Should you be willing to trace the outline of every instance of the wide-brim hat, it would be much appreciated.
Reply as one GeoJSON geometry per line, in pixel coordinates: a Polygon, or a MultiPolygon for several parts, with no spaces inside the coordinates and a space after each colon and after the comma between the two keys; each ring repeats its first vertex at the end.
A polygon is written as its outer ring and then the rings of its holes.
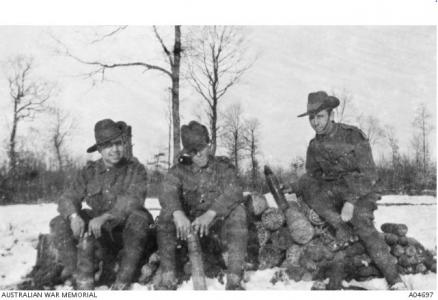
{"type": "Polygon", "coordinates": [[[330,108],[332,109],[337,107],[340,103],[339,99],[333,96],[329,96],[325,91],[317,91],[319,92],[310,93],[308,96],[307,112],[304,113],[297,116],[298,117],[302,117],[311,114],[315,114],[325,109],[329,109],[330,108]]]}
{"type": "Polygon", "coordinates": [[[183,146],[183,152],[188,153],[195,151],[198,152],[206,147],[210,141],[209,134],[207,128],[203,125],[196,121],[192,121],[187,125],[183,125],[181,128],[181,138],[183,146]]]}
{"type": "Polygon", "coordinates": [[[121,137],[124,132],[126,125],[124,121],[116,122],[110,119],[105,119],[97,122],[94,129],[96,143],[92,146],[87,149],[87,153],[91,153],[97,150],[98,146],[111,141],[115,139],[121,137]]]}

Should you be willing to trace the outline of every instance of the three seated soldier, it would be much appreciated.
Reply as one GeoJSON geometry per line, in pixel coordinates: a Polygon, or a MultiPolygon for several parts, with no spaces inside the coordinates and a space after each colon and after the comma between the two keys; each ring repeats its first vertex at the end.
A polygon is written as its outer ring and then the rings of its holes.
{"type": "MultiPolygon", "coordinates": [[[[149,229],[154,222],[152,216],[144,207],[147,182],[145,167],[136,159],[125,155],[124,134],[127,124],[106,119],[95,123],[96,144],[89,148],[88,152],[99,151],[101,158],[86,165],[69,188],[63,194],[59,201],[58,210],[60,215],[50,222],[51,231],[63,265],[62,279],[72,278],[76,283],[76,289],[94,289],[94,278],[81,273],[80,263],[82,252],[78,254],[77,245],[80,239],[90,238],[102,249],[115,255],[121,250],[120,266],[115,280],[112,285],[112,289],[128,289],[148,245],[158,242],[158,251],[160,259],[160,281],[154,285],[156,289],[176,289],[176,253],[177,240],[186,240],[189,234],[196,234],[202,238],[212,231],[219,237],[225,259],[227,276],[226,289],[243,289],[242,282],[248,237],[247,213],[243,205],[243,192],[234,167],[226,157],[216,157],[212,155],[209,135],[206,127],[195,121],[181,127],[183,149],[178,155],[178,161],[167,173],[161,185],[159,200],[161,207],[157,227],[157,241],[149,229]],[[90,209],[82,209],[82,202],[86,202],[90,209]]],[[[298,117],[308,115],[310,124],[317,134],[307,149],[306,172],[289,190],[302,196],[304,201],[336,230],[336,238],[343,243],[352,242],[357,235],[373,260],[387,280],[391,289],[407,289],[399,275],[393,258],[373,224],[373,212],[376,208],[374,191],[377,176],[369,142],[363,133],[356,127],[334,122],[333,109],[339,105],[339,100],[322,91],[309,94],[307,112],[298,117]]],[[[104,262],[103,270],[113,267],[114,259],[104,262]]]]}

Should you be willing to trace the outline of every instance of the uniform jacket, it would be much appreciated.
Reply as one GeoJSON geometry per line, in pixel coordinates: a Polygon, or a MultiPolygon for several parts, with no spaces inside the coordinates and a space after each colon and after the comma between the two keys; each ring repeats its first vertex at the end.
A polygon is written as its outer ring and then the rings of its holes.
{"type": "Polygon", "coordinates": [[[102,159],[92,162],[88,162],[86,166],[79,172],[71,186],[64,192],[59,201],[58,210],[61,215],[66,218],[73,213],[77,212],[81,209],[82,201],[86,202],[96,215],[100,215],[106,212],[114,216],[118,222],[123,222],[132,211],[143,208],[147,190],[147,176],[145,167],[134,158],[129,160],[123,159],[115,166],[111,168],[106,168],[102,159]]]}
{"type": "Polygon", "coordinates": [[[235,168],[231,163],[228,158],[211,156],[207,167],[200,169],[195,169],[193,165],[185,165],[178,163],[171,168],[164,179],[161,188],[159,200],[163,213],[170,216],[177,210],[181,210],[190,216],[197,216],[208,210],[215,210],[217,218],[223,218],[243,200],[243,192],[238,180],[235,168]]]}
{"type": "Polygon", "coordinates": [[[372,192],[377,179],[377,174],[375,164],[373,160],[371,148],[368,140],[364,133],[356,127],[339,123],[334,123],[333,129],[329,133],[322,135],[317,135],[311,140],[307,151],[306,168],[308,174],[318,180],[332,181],[346,187],[346,200],[353,203],[359,198],[372,192]]]}

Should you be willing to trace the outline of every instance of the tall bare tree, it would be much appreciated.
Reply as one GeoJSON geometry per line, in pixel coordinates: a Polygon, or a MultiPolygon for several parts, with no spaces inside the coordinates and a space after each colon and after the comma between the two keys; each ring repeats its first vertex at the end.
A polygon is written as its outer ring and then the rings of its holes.
{"type": "Polygon", "coordinates": [[[387,140],[387,142],[391,150],[392,162],[393,169],[395,170],[400,161],[399,142],[395,133],[395,131],[394,127],[387,125],[385,128],[385,136],[387,140]]]}
{"type": "Polygon", "coordinates": [[[257,155],[259,150],[259,131],[260,123],[257,118],[251,118],[245,122],[244,127],[245,131],[243,136],[245,143],[245,147],[249,154],[251,165],[251,184],[252,188],[256,188],[258,182],[259,172],[259,164],[257,159],[257,155]]]}
{"type": "Polygon", "coordinates": [[[207,114],[209,119],[213,153],[215,153],[217,147],[218,125],[218,109],[219,103],[223,97],[232,86],[239,82],[242,76],[252,65],[253,61],[245,59],[247,55],[245,45],[245,39],[243,34],[239,28],[231,26],[205,26],[197,31],[193,30],[190,44],[189,65],[189,75],[190,81],[195,90],[207,104],[207,114]]]}
{"type": "Polygon", "coordinates": [[[54,86],[48,82],[36,78],[33,73],[34,69],[34,61],[32,57],[21,56],[17,56],[6,61],[7,80],[9,84],[9,93],[11,98],[13,110],[12,111],[12,126],[9,138],[8,154],[9,158],[9,171],[12,176],[15,175],[15,170],[17,162],[16,142],[18,126],[22,121],[28,120],[32,120],[36,114],[45,110],[45,103],[50,97],[54,90],[54,86]]]}
{"type": "Polygon", "coordinates": [[[74,121],[70,115],[59,107],[51,107],[50,110],[54,117],[53,128],[52,126],[50,140],[54,150],[58,166],[58,168],[61,172],[64,170],[65,162],[66,155],[63,153],[65,145],[66,139],[70,134],[74,126],[74,121]]]}
{"type": "Polygon", "coordinates": [[[416,130],[415,134],[414,132],[413,144],[416,150],[420,166],[424,174],[428,173],[427,172],[427,168],[429,160],[429,146],[428,139],[429,135],[434,128],[430,121],[431,115],[428,111],[426,106],[424,103],[420,103],[416,110],[414,119],[412,124],[416,130]]]}
{"type": "Polygon", "coordinates": [[[235,165],[237,171],[240,172],[240,163],[242,156],[242,152],[245,148],[244,129],[243,111],[240,102],[229,106],[226,110],[224,114],[224,128],[222,136],[223,143],[235,165]]]}
{"type": "MultiPolygon", "coordinates": [[[[105,72],[109,69],[129,67],[140,67],[146,70],[153,70],[161,72],[168,76],[171,81],[172,107],[173,133],[173,162],[175,163],[176,156],[180,150],[180,95],[180,73],[182,53],[181,28],[180,24],[179,25],[174,26],[174,42],[172,47],[170,48],[166,45],[156,26],[153,27],[154,34],[162,49],[168,63],[167,67],[153,64],[143,61],[119,62],[112,63],[95,60],[96,61],[91,61],[80,58],[74,55],[64,45],[64,50],[65,54],[84,64],[97,67],[88,75],[92,76],[100,74],[103,80],[105,77],[105,72]]],[[[116,34],[122,30],[126,29],[126,26],[121,26],[98,39],[95,39],[92,43],[98,42],[108,37],[116,34]]],[[[59,43],[63,45],[59,40],[55,38],[59,43]]]]}
{"type": "Polygon", "coordinates": [[[332,95],[336,97],[340,100],[340,105],[335,109],[337,118],[337,122],[341,123],[346,121],[348,122],[351,116],[350,111],[354,111],[353,95],[350,93],[345,89],[340,92],[338,92],[332,91],[332,95]]]}
{"type": "Polygon", "coordinates": [[[367,136],[369,140],[371,146],[375,146],[378,143],[385,137],[385,133],[380,121],[377,117],[370,115],[363,115],[358,116],[357,119],[359,126],[364,132],[367,136]]]}

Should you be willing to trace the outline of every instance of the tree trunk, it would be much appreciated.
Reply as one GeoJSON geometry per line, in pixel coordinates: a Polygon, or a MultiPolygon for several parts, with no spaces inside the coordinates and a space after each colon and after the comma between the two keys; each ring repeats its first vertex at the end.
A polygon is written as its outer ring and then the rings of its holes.
{"type": "Polygon", "coordinates": [[[173,56],[174,58],[172,66],[172,108],[173,130],[173,163],[176,164],[176,157],[180,151],[180,125],[179,102],[179,78],[180,74],[181,52],[181,26],[177,25],[175,28],[175,40],[173,52],[173,56]]]}
{"type": "Polygon", "coordinates": [[[212,155],[214,156],[216,152],[217,146],[217,104],[218,104],[216,99],[214,99],[213,102],[211,118],[211,137],[212,151],[212,155]]]}
{"type": "Polygon", "coordinates": [[[239,173],[239,169],[238,162],[239,164],[238,155],[238,135],[236,132],[234,135],[234,155],[235,165],[237,173],[239,173]]]}
{"type": "Polygon", "coordinates": [[[16,159],[17,160],[15,147],[16,145],[16,135],[18,123],[17,113],[16,112],[17,107],[17,103],[15,100],[14,107],[14,113],[12,129],[10,137],[9,150],[9,172],[12,178],[13,177],[15,176],[16,159]]]}
{"type": "Polygon", "coordinates": [[[63,172],[63,166],[62,157],[60,151],[60,146],[55,144],[56,156],[57,156],[58,164],[59,171],[63,172]]]}

